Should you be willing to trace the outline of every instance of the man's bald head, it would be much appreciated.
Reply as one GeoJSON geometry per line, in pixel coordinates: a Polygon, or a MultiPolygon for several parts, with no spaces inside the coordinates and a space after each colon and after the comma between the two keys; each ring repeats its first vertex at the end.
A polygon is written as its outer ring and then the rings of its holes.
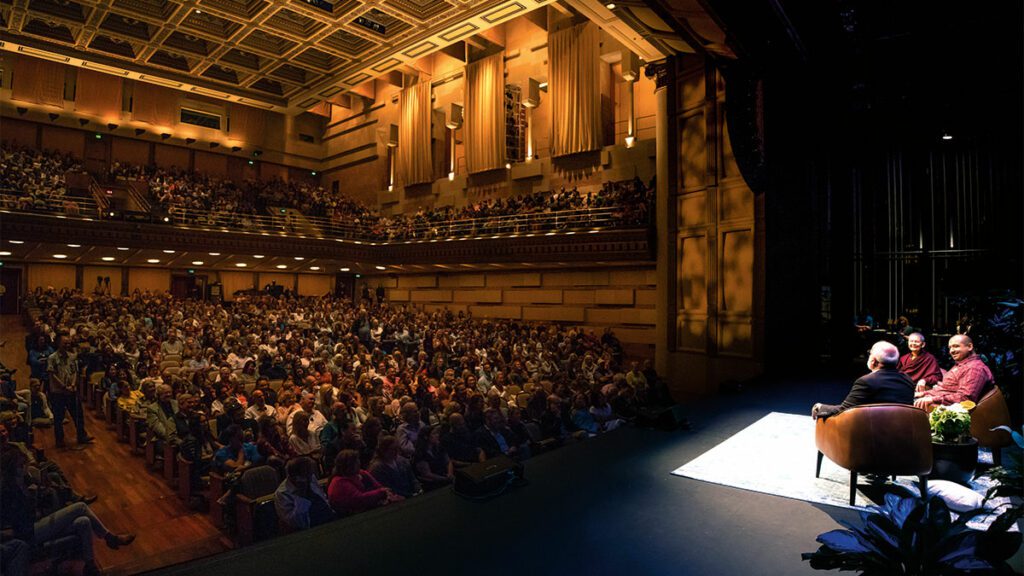
{"type": "Polygon", "coordinates": [[[880,367],[890,368],[894,368],[898,366],[899,358],[900,357],[898,349],[891,343],[884,341],[879,341],[872,346],[870,353],[870,359],[880,367]]]}
{"type": "Polygon", "coordinates": [[[973,342],[969,336],[962,334],[951,336],[948,346],[950,355],[957,363],[969,357],[973,354],[973,342]]]}

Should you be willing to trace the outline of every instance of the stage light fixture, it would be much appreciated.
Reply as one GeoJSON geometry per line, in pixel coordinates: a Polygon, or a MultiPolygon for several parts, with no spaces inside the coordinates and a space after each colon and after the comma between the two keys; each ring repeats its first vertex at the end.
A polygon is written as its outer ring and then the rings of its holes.
{"type": "Polygon", "coordinates": [[[252,160],[249,160],[248,163],[248,165],[252,166],[256,163],[252,160]]]}
{"type": "Polygon", "coordinates": [[[161,133],[160,136],[162,140],[166,140],[170,138],[171,136],[171,134],[167,133],[161,133]]]}
{"type": "Polygon", "coordinates": [[[209,147],[212,149],[219,147],[219,143],[215,142],[211,142],[210,144],[209,142],[209,147]]]}
{"type": "Polygon", "coordinates": [[[21,116],[25,115],[28,111],[28,109],[23,107],[17,107],[16,110],[19,116],[21,116]]]}
{"type": "Polygon", "coordinates": [[[146,133],[146,130],[145,129],[137,128],[134,131],[135,135],[137,136],[141,136],[146,133]]]}
{"type": "Polygon", "coordinates": [[[84,118],[82,118],[78,120],[80,126],[84,126],[88,124],[89,122],[89,120],[84,118]]]}
{"type": "Polygon", "coordinates": [[[185,141],[187,145],[190,145],[196,142],[197,141],[193,138],[185,138],[187,139],[185,141]]]}
{"type": "Polygon", "coordinates": [[[108,130],[112,131],[117,129],[119,126],[118,124],[112,123],[108,123],[107,126],[108,130]]]}
{"type": "Polygon", "coordinates": [[[60,115],[55,113],[49,113],[48,116],[51,121],[51,122],[55,121],[60,118],[60,115]]]}
{"type": "Polygon", "coordinates": [[[942,136],[941,135],[941,139],[945,141],[949,141],[953,139],[953,136],[947,132],[944,132],[942,136]]]}
{"type": "Polygon", "coordinates": [[[237,146],[233,146],[231,149],[232,152],[238,152],[242,150],[242,148],[237,146]]]}

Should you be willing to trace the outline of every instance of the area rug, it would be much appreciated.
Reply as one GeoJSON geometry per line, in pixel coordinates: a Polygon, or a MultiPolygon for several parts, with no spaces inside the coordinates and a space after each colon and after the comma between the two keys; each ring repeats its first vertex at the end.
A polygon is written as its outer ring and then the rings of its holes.
{"type": "MultiPolygon", "coordinates": [[[[811,416],[772,412],[676,470],[672,474],[722,485],[816,503],[863,510],[874,503],[858,489],[854,506],[849,505],[849,472],[824,457],[819,478],[815,478],[815,424],[811,416]]],[[[871,492],[900,491],[917,496],[916,477],[899,477],[896,483],[888,485],[886,489],[871,492]]],[[[982,478],[971,486],[975,491],[984,494],[987,487],[987,478],[982,478]]],[[[980,528],[993,521],[993,517],[980,517],[968,525],[980,528]]],[[[983,451],[979,460],[983,463],[991,463],[991,452],[983,451]]]]}

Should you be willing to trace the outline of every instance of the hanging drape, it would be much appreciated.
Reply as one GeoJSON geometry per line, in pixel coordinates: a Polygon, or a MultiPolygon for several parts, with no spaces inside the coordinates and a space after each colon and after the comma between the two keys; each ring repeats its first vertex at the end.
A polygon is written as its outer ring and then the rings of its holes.
{"type": "Polygon", "coordinates": [[[552,135],[551,140],[552,157],[599,149],[602,142],[601,132],[599,31],[596,25],[588,22],[549,34],[549,87],[551,98],[552,135]]]}
{"type": "Polygon", "coordinates": [[[399,138],[397,154],[399,180],[405,185],[429,182],[433,180],[433,173],[431,163],[430,134],[431,114],[431,83],[427,81],[418,83],[401,91],[400,98],[399,138]]]}
{"type": "Polygon", "coordinates": [[[171,89],[140,81],[134,83],[132,104],[133,120],[147,122],[159,127],[172,127],[178,124],[179,108],[179,93],[171,89]]]}
{"type": "Polygon", "coordinates": [[[255,108],[238,104],[230,104],[230,126],[229,133],[231,138],[240,140],[252,146],[263,146],[265,141],[266,121],[266,115],[265,111],[255,108]]]}
{"type": "Polygon", "coordinates": [[[466,84],[464,126],[465,155],[468,172],[472,173],[501,168],[505,165],[504,69],[503,52],[466,65],[466,84]]]}
{"type": "Polygon", "coordinates": [[[65,69],[64,65],[49,61],[22,56],[18,56],[14,62],[12,92],[12,99],[22,101],[63,107],[65,87],[65,69]]]}
{"type": "Polygon", "coordinates": [[[119,120],[122,107],[123,82],[122,78],[81,68],[77,72],[75,99],[75,110],[100,116],[108,120],[119,120]]]}

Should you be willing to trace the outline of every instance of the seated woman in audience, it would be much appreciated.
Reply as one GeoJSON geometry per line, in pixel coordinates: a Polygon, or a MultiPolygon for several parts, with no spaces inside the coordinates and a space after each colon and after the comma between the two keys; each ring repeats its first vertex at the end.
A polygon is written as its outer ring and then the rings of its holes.
{"type": "Polygon", "coordinates": [[[272,417],[263,417],[258,420],[259,432],[256,443],[257,448],[264,462],[274,466],[280,471],[284,471],[284,465],[294,454],[290,444],[282,437],[281,428],[272,417]]]}
{"type": "Polygon", "coordinates": [[[371,463],[368,471],[377,481],[397,494],[407,498],[421,493],[422,489],[414,473],[410,461],[400,455],[400,449],[397,439],[393,436],[384,436],[379,439],[375,457],[371,463]]]}
{"type": "Polygon", "coordinates": [[[286,390],[282,387],[282,392],[279,394],[277,406],[275,410],[276,414],[275,417],[278,423],[282,426],[286,426],[293,413],[301,410],[301,408],[297,403],[295,393],[290,390],[286,390]]]}
{"type": "Polygon", "coordinates": [[[294,414],[292,424],[292,433],[289,438],[289,443],[294,454],[298,456],[307,456],[313,458],[314,460],[319,458],[321,446],[318,435],[310,432],[309,427],[309,422],[310,418],[309,414],[303,411],[299,411],[294,414]]]}
{"type": "Polygon", "coordinates": [[[363,446],[359,451],[361,464],[364,468],[369,466],[375,454],[379,440],[382,435],[382,429],[380,419],[370,416],[364,423],[361,429],[361,439],[363,446]]]}
{"type": "Polygon", "coordinates": [[[262,457],[254,444],[244,441],[244,434],[242,428],[236,425],[232,425],[223,433],[227,440],[227,444],[215,452],[213,459],[213,469],[223,473],[240,472],[262,462],[262,457]]]}
{"type": "Polygon", "coordinates": [[[591,395],[591,404],[588,410],[601,431],[605,431],[614,430],[625,422],[614,413],[604,394],[596,389],[591,395]]]}
{"type": "Polygon", "coordinates": [[[336,513],[341,516],[358,513],[404,499],[382,485],[369,472],[360,469],[360,456],[355,450],[341,450],[335,459],[332,475],[327,491],[329,503],[336,513]]]}
{"type": "Polygon", "coordinates": [[[100,574],[93,552],[93,538],[102,538],[110,549],[115,549],[133,542],[135,538],[133,534],[117,534],[110,531],[85,503],[80,502],[66,506],[55,512],[37,520],[30,487],[31,482],[26,472],[27,458],[20,450],[7,450],[0,458],[0,468],[2,475],[0,482],[0,507],[4,511],[3,523],[10,522],[13,538],[35,546],[40,546],[47,542],[69,536],[77,538],[81,557],[85,562],[84,574],[100,574]]]}
{"type": "Polygon", "coordinates": [[[477,445],[472,433],[469,429],[462,414],[455,412],[450,415],[442,435],[442,443],[455,467],[461,467],[478,462],[483,462],[485,458],[484,452],[477,445]]]}
{"type": "Polygon", "coordinates": [[[599,424],[589,410],[586,395],[582,393],[577,393],[573,398],[571,416],[573,424],[581,430],[585,431],[588,435],[593,436],[597,435],[601,430],[599,424]]]}
{"type": "Polygon", "coordinates": [[[454,466],[441,443],[441,430],[439,426],[423,428],[417,436],[414,459],[415,474],[426,490],[433,489],[450,483],[454,477],[454,466]]]}

